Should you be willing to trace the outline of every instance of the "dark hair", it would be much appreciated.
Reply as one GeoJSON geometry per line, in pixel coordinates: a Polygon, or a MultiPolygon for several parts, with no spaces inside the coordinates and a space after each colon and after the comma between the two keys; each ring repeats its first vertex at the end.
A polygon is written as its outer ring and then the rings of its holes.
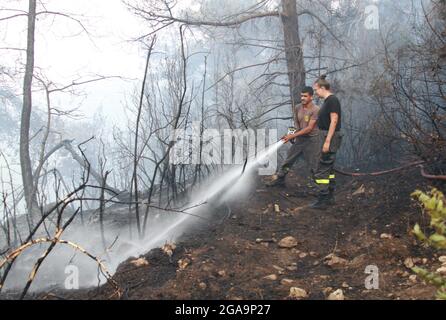
{"type": "Polygon", "coordinates": [[[303,88],[301,92],[303,93],[307,93],[311,95],[309,96],[313,96],[314,95],[314,91],[312,87],[308,86],[307,86],[303,87],[303,88]]]}
{"type": "Polygon", "coordinates": [[[317,85],[322,88],[323,86],[326,90],[330,90],[330,84],[326,79],[327,76],[325,75],[321,75],[315,82],[315,84],[319,84],[317,85]]]}

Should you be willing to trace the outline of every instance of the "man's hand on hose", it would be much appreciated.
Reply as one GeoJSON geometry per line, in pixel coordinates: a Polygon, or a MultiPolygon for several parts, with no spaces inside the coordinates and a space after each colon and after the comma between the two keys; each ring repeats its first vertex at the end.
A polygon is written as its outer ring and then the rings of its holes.
{"type": "Polygon", "coordinates": [[[290,135],[286,135],[281,138],[281,140],[285,143],[286,143],[295,138],[295,135],[293,134],[288,134],[290,135]]]}

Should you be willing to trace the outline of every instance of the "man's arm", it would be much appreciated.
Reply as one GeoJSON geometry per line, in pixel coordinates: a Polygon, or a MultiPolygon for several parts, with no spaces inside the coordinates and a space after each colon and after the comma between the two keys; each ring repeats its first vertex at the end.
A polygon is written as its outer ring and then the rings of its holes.
{"type": "Polygon", "coordinates": [[[318,120],[310,120],[308,126],[305,128],[299,131],[294,134],[294,138],[298,137],[299,136],[305,135],[311,132],[315,128],[317,121],[318,120]]]}
{"type": "Polygon", "coordinates": [[[330,148],[331,141],[334,134],[339,120],[339,116],[338,113],[336,113],[332,112],[331,114],[330,112],[330,125],[328,133],[326,139],[324,143],[322,152],[324,153],[328,153],[330,148]]]}
{"type": "Polygon", "coordinates": [[[286,143],[290,140],[291,140],[299,136],[305,135],[309,133],[315,128],[317,121],[318,120],[310,120],[310,121],[307,127],[303,129],[302,129],[297,132],[293,134],[288,135],[282,138],[282,140],[286,143]]]}

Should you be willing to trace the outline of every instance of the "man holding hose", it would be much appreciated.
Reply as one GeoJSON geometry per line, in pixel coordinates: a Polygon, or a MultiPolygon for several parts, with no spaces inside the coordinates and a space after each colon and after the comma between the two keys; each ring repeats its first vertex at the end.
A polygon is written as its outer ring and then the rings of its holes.
{"type": "MultiPolygon", "coordinates": [[[[311,208],[318,209],[327,209],[335,203],[334,194],[336,182],[335,177],[334,165],[336,158],[336,154],[342,143],[341,122],[341,106],[339,100],[331,91],[331,87],[325,76],[321,76],[314,84],[313,88],[317,95],[325,100],[317,115],[313,115],[307,125],[296,133],[285,136],[281,139],[286,143],[297,137],[312,136],[316,138],[313,140],[304,140],[298,139],[288,153],[287,159],[279,171],[276,178],[269,185],[284,184],[284,178],[290,167],[302,152],[301,142],[307,147],[307,150],[312,150],[311,146],[316,142],[317,158],[320,160],[306,163],[316,163],[315,167],[311,168],[313,175],[313,179],[318,187],[318,197],[317,201],[311,204],[311,208]],[[308,141],[315,141],[309,144],[308,141]]],[[[304,96],[308,89],[303,89],[302,102],[304,104],[305,98],[304,96]]]]}
{"type": "Polygon", "coordinates": [[[301,104],[293,108],[293,115],[295,126],[295,132],[287,135],[281,139],[286,143],[291,141],[292,145],[288,151],[286,159],[279,169],[277,173],[273,176],[273,180],[266,185],[268,186],[285,186],[285,178],[296,161],[297,161],[302,155],[307,165],[308,173],[315,171],[319,153],[319,133],[316,124],[319,111],[319,107],[313,103],[313,97],[314,91],[312,87],[304,87],[301,92],[301,104]]]}

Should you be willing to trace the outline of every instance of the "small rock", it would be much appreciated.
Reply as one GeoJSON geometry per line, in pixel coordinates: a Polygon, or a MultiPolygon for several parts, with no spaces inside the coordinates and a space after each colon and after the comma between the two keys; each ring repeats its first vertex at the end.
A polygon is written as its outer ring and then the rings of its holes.
{"type": "Polygon", "coordinates": [[[311,257],[317,257],[318,255],[316,252],[312,251],[309,253],[311,257]]]}
{"type": "Polygon", "coordinates": [[[372,230],[372,234],[375,235],[377,235],[378,231],[377,233],[377,230],[372,230]]]}
{"type": "Polygon", "coordinates": [[[172,256],[174,251],[176,248],[176,247],[175,243],[167,243],[162,247],[162,251],[170,257],[172,256]]]}
{"type": "Polygon", "coordinates": [[[437,259],[443,264],[446,264],[446,256],[441,256],[437,259]]]}
{"type": "Polygon", "coordinates": [[[427,258],[423,258],[422,260],[422,264],[425,265],[428,263],[428,259],[427,258]]]}
{"type": "Polygon", "coordinates": [[[280,272],[283,272],[285,269],[279,266],[275,265],[273,265],[273,268],[280,272]]]}
{"type": "Polygon", "coordinates": [[[348,261],[333,254],[329,254],[323,259],[325,260],[324,264],[325,264],[332,267],[343,266],[347,265],[348,263],[348,261]]]}
{"type": "Polygon", "coordinates": [[[243,300],[243,298],[239,296],[236,296],[228,295],[225,297],[229,300],[235,300],[240,301],[238,300],[243,300]]]}
{"type": "Polygon", "coordinates": [[[288,285],[292,285],[294,282],[294,280],[290,279],[283,278],[285,279],[282,279],[280,283],[283,285],[288,286],[288,285]]]}
{"type": "Polygon", "coordinates": [[[392,239],[392,235],[391,234],[383,233],[380,235],[381,240],[382,239],[392,239]]]}
{"type": "Polygon", "coordinates": [[[288,266],[285,268],[289,271],[296,271],[297,270],[297,266],[288,266]]]}
{"type": "Polygon", "coordinates": [[[404,272],[402,275],[402,277],[408,277],[410,275],[409,272],[405,271],[404,272]]]}
{"type": "Polygon", "coordinates": [[[219,272],[218,270],[218,275],[221,277],[225,277],[226,275],[226,271],[224,270],[220,270],[219,272]]]}
{"type": "Polygon", "coordinates": [[[275,213],[280,213],[280,208],[278,204],[274,204],[274,209],[275,213]]]}
{"type": "Polygon", "coordinates": [[[342,285],[343,288],[349,288],[349,284],[345,282],[343,282],[342,285]]]}
{"type": "Polygon", "coordinates": [[[191,262],[190,259],[186,258],[178,260],[178,265],[180,269],[180,270],[184,270],[190,263],[191,262]]]}
{"type": "Polygon", "coordinates": [[[344,294],[342,290],[340,289],[339,289],[335,291],[328,296],[327,300],[345,300],[344,294]]]}
{"type": "Polygon", "coordinates": [[[291,287],[290,290],[289,297],[293,299],[302,299],[307,297],[308,296],[307,292],[303,289],[296,287],[291,287]]]}
{"type": "Polygon", "coordinates": [[[207,265],[203,265],[201,269],[202,269],[203,272],[208,272],[212,271],[212,268],[211,267],[207,265]]]}
{"type": "Polygon", "coordinates": [[[410,281],[414,283],[417,281],[417,277],[414,273],[414,275],[410,275],[409,278],[410,281]]]}
{"type": "Polygon", "coordinates": [[[273,274],[267,276],[266,276],[263,278],[267,280],[276,281],[278,279],[277,275],[273,274]]]}
{"type": "Polygon", "coordinates": [[[333,288],[331,287],[327,287],[323,289],[322,291],[326,297],[327,296],[333,291],[333,288]]]}
{"type": "Polygon", "coordinates": [[[199,285],[200,289],[205,290],[206,290],[207,286],[206,283],[202,282],[200,282],[199,285]]]}
{"type": "Polygon", "coordinates": [[[299,258],[303,258],[302,259],[308,256],[308,254],[304,252],[303,252],[299,254],[299,258]]]}
{"type": "Polygon", "coordinates": [[[353,192],[352,196],[360,195],[361,194],[365,193],[365,189],[364,185],[362,185],[354,192],[353,192]]]}
{"type": "Polygon", "coordinates": [[[149,265],[148,261],[144,258],[140,258],[135,260],[134,260],[130,262],[132,264],[137,267],[140,267],[149,265]]]}
{"type": "Polygon", "coordinates": [[[279,247],[284,248],[292,248],[297,246],[297,240],[293,237],[289,236],[284,238],[278,243],[279,247]]]}
{"type": "Polygon", "coordinates": [[[442,275],[446,275],[446,265],[445,265],[441,267],[436,270],[436,272],[442,274],[442,275]]]}
{"type": "Polygon", "coordinates": [[[409,257],[410,258],[406,258],[404,261],[404,265],[407,266],[405,267],[410,269],[414,267],[414,263],[413,259],[409,257]]]}
{"type": "Polygon", "coordinates": [[[367,260],[367,255],[365,254],[361,254],[349,262],[349,266],[355,268],[360,268],[360,266],[365,265],[367,260]]]}

